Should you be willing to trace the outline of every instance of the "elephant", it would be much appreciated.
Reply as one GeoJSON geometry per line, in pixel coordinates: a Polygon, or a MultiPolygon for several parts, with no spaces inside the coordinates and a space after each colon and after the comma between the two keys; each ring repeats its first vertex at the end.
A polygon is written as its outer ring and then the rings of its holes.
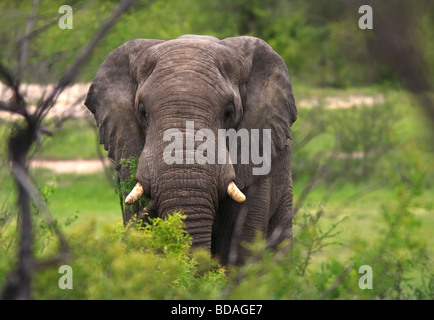
{"type": "Polygon", "coordinates": [[[111,52],[99,67],[87,94],[85,105],[93,114],[99,128],[100,140],[116,165],[120,182],[130,178],[130,172],[118,162],[133,156],[138,156],[137,183],[124,202],[131,204],[144,194],[150,201],[147,207],[125,213],[127,222],[145,209],[151,217],[164,218],[181,208],[185,216],[185,232],[192,236],[192,248],[203,248],[226,264],[235,264],[241,262],[248,252],[243,243],[252,241],[261,233],[272,247],[284,240],[292,241],[293,198],[290,156],[292,139],[290,129],[297,118],[297,109],[288,70],[284,61],[264,40],[250,36],[240,36],[223,39],[202,35],[185,35],[172,40],[138,39],[128,41],[111,52]],[[242,139],[223,137],[224,149],[221,144],[213,151],[211,143],[202,155],[219,153],[218,161],[198,161],[190,151],[198,149],[205,133],[218,135],[222,129],[233,132],[247,132],[250,144],[257,143],[264,154],[266,150],[269,168],[259,175],[252,172],[261,165],[253,161],[253,147],[244,149],[247,154],[251,148],[252,159],[242,159],[242,139]],[[177,158],[185,161],[165,161],[179,150],[167,150],[176,137],[185,142],[177,158]],[[263,134],[263,139],[253,139],[254,129],[263,134]],[[229,141],[235,147],[235,156],[229,153],[229,141]],[[186,137],[193,132],[194,139],[186,137]],[[267,140],[264,133],[270,133],[267,140]]]}

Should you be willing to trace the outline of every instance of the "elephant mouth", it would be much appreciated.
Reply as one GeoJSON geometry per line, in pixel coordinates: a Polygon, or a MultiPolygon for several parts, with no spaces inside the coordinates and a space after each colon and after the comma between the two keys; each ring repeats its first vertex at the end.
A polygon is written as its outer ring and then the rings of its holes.
{"type": "MultiPolygon", "coordinates": [[[[237,202],[241,203],[245,201],[246,200],[246,196],[242,193],[233,181],[231,181],[228,186],[227,189],[227,193],[231,198],[237,202]]],[[[126,205],[130,205],[134,203],[143,195],[144,191],[144,189],[140,182],[137,182],[135,186],[131,192],[128,195],[125,200],[126,205]]]]}

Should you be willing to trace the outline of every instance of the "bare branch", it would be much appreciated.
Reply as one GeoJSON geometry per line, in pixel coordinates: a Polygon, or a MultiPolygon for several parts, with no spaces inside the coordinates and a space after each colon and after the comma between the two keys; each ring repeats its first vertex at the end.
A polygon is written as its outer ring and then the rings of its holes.
{"type": "Polygon", "coordinates": [[[25,30],[25,34],[22,42],[21,43],[20,54],[19,58],[17,76],[16,80],[19,85],[22,80],[23,73],[25,68],[28,54],[29,50],[29,46],[31,38],[28,36],[31,34],[35,21],[37,10],[38,10],[39,0],[33,0],[33,4],[32,11],[27,21],[25,30]]]}
{"type": "MultiPolygon", "coordinates": [[[[41,21],[46,21],[49,19],[53,19],[51,20],[40,27],[36,29],[31,28],[31,32],[27,33],[17,40],[16,41],[17,46],[22,46],[22,43],[28,39],[30,39],[45,31],[53,26],[57,26],[59,20],[57,11],[56,13],[42,14],[35,15],[35,19],[41,21]]],[[[74,6],[74,13],[86,6],[86,2],[84,2],[77,6],[74,6]]]]}
{"type": "Polygon", "coordinates": [[[349,273],[352,269],[354,265],[351,261],[345,268],[343,272],[340,274],[329,288],[323,292],[319,298],[319,300],[323,300],[327,298],[330,294],[332,294],[334,290],[336,290],[343,281],[344,279],[349,273]]]}
{"type": "Polygon", "coordinates": [[[19,87],[20,86],[18,82],[13,80],[14,78],[9,70],[5,66],[0,63],[0,76],[5,80],[5,84],[12,90],[13,94],[12,99],[8,102],[0,101],[0,110],[18,114],[23,116],[27,118],[28,116],[25,99],[23,97],[20,92],[19,87]]]}
{"type": "Polygon", "coordinates": [[[36,112],[36,117],[40,120],[46,116],[47,112],[51,109],[58,97],[65,87],[72,83],[84,63],[89,57],[101,39],[103,39],[106,34],[109,30],[117,21],[122,14],[129,9],[131,5],[136,1],[134,0],[124,0],[119,5],[117,9],[108,21],[107,20],[97,32],[94,37],[73,63],[71,67],[65,72],[49,96],[38,106],[38,110],[36,112]]]}
{"type": "Polygon", "coordinates": [[[243,227],[248,214],[248,208],[246,204],[243,204],[240,209],[239,212],[238,217],[235,224],[233,235],[231,239],[230,247],[228,257],[228,265],[235,265],[237,262],[238,258],[240,255],[239,248],[240,250],[240,244],[243,227]]]}

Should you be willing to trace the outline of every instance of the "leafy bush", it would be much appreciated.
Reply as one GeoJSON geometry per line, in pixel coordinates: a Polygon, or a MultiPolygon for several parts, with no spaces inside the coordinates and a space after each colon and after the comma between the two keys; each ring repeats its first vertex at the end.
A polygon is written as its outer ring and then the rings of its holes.
{"type": "MultiPolygon", "coordinates": [[[[422,226],[419,220],[411,211],[411,206],[419,191],[411,186],[401,185],[397,189],[396,202],[383,207],[373,238],[366,238],[362,232],[344,240],[339,239],[339,233],[351,217],[345,216],[328,226],[322,222],[326,213],[320,206],[313,211],[307,207],[301,208],[296,217],[293,243],[283,242],[276,251],[269,251],[261,236],[248,246],[252,253],[243,266],[227,269],[221,266],[206,252],[199,250],[191,251],[191,237],[183,231],[183,215],[177,211],[164,220],[156,218],[146,225],[133,221],[125,229],[120,221],[114,224],[103,224],[98,231],[95,223],[68,227],[67,237],[70,249],[70,259],[37,272],[33,284],[33,298],[38,299],[434,299],[434,273],[432,260],[420,232],[422,226]],[[73,273],[73,288],[62,290],[57,286],[60,278],[59,267],[63,264],[71,266],[73,273]],[[362,265],[371,265],[373,272],[373,289],[363,289],[358,286],[362,275],[358,271],[362,265]],[[329,253],[346,251],[351,253],[343,255],[329,253]]],[[[1,245],[0,283],[4,282],[7,273],[14,264],[14,232],[1,232],[2,243],[13,243],[12,247],[1,245]]],[[[54,237],[47,237],[46,232],[38,232],[36,237],[37,257],[44,257],[57,250],[58,244],[54,237]]]]}
{"type": "MultiPolygon", "coordinates": [[[[129,172],[130,172],[130,176],[129,180],[122,181],[117,184],[115,188],[116,193],[122,196],[129,193],[133,189],[137,182],[135,178],[138,166],[138,156],[132,156],[127,159],[121,159],[119,162],[122,166],[128,168],[129,172]]],[[[130,205],[130,208],[134,211],[138,205],[145,208],[149,201],[149,199],[142,195],[135,204],[130,205]]]]}
{"type": "Polygon", "coordinates": [[[294,223],[298,227],[296,231],[293,246],[283,247],[276,253],[264,251],[265,243],[252,245],[252,250],[256,253],[247,264],[234,272],[229,283],[229,293],[224,297],[255,299],[432,299],[434,295],[434,271],[426,244],[419,234],[421,223],[409,209],[414,195],[412,190],[404,187],[397,194],[397,203],[383,207],[378,233],[370,239],[363,238],[364,233],[357,234],[343,243],[336,240],[343,221],[352,218],[346,217],[334,223],[327,229],[323,229],[321,218],[324,214],[321,209],[313,213],[301,212],[294,223]],[[366,265],[372,268],[373,288],[364,288],[360,283],[364,284],[363,272],[359,268],[366,265]],[[338,253],[349,249],[350,253],[343,256],[338,253]],[[324,250],[329,247],[334,248],[325,255],[324,250]]]}
{"type": "Polygon", "coordinates": [[[63,263],[70,265],[73,271],[73,290],[62,290],[57,286],[60,276],[58,272],[59,264],[37,274],[34,283],[34,298],[40,299],[148,299],[215,298],[225,283],[224,269],[217,267],[213,261],[205,254],[199,251],[190,254],[191,238],[182,231],[184,217],[180,213],[175,213],[166,220],[154,219],[152,224],[144,227],[132,225],[125,229],[122,224],[110,225],[105,225],[102,234],[97,235],[95,223],[82,228],[74,229],[69,236],[71,259],[63,263]]]}

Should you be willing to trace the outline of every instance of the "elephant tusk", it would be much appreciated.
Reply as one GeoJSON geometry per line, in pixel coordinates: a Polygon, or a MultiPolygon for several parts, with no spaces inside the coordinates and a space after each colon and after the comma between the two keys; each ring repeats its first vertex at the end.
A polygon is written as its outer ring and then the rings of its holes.
{"type": "Polygon", "coordinates": [[[138,182],[137,183],[133,189],[126,198],[125,203],[129,205],[133,204],[135,202],[141,197],[144,192],[142,185],[138,182]]]}
{"type": "Polygon", "coordinates": [[[227,189],[227,192],[230,197],[237,202],[243,202],[246,200],[246,196],[241,192],[235,184],[234,182],[230,182],[227,189]]]}

